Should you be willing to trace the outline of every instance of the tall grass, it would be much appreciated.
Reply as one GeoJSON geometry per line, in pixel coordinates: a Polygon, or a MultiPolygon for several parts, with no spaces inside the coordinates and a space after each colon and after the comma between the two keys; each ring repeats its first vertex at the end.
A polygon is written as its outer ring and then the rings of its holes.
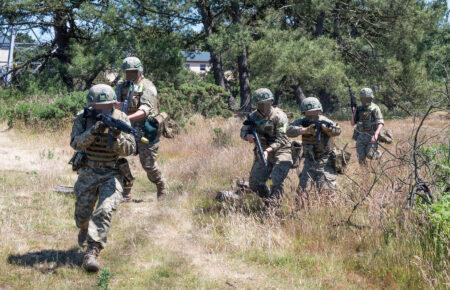
{"type": "MultiPolygon", "coordinates": [[[[231,188],[236,180],[248,178],[253,158],[252,146],[239,138],[240,118],[207,118],[197,115],[189,119],[181,133],[173,139],[163,139],[160,149],[159,163],[169,183],[170,196],[164,201],[155,202],[155,187],[149,183],[136,157],[131,158],[132,170],[136,177],[133,193],[136,199],[144,199],[142,203],[122,204],[114,217],[108,244],[99,258],[111,274],[102,278],[84,273],[77,265],[76,230],[73,220],[74,197],[51,192],[56,184],[72,184],[76,177],[66,163],[72,151],[68,146],[68,130],[59,133],[21,134],[14,130],[5,133],[15,142],[15,146],[0,139],[9,149],[0,163],[0,256],[5,263],[0,263],[0,288],[92,288],[102,281],[112,289],[154,289],[167,288],[186,289],[248,288],[306,289],[339,288],[344,289],[383,288],[422,289],[426,288],[447,289],[450,284],[448,265],[448,234],[438,231],[444,239],[438,254],[435,247],[436,232],[429,214],[439,212],[439,206],[448,209],[448,202],[442,198],[433,207],[405,209],[408,189],[397,180],[408,175],[408,169],[385,153],[382,160],[362,169],[358,164],[354,155],[346,174],[338,177],[338,192],[331,200],[312,192],[309,208],[299,209],[295,202],[295,190],[298,184],[298,171],[291,171],[286,181],[284,200],[279,208],[267,209],[259,198],[251,193],[244,194],[242,199],[230,203],[215,201],[217,191],[231,188]],[[26,151],[27,159],[15,161],[14,154],[23,157],[26,151]]],[[[386,148],[395,154],[401,154],[410,146],[407,140],[413,127],[412,120],[388,121],[386,125],[393,130],[397,143],[386,148]]],[[[445,117],[433,116],[425,125],[422,137],[426,139],[449,124],[445,117]]],[[[343,132],[337,141],[340,146],[349,143],[348,149],[354,153],[350,126],[342,122],[343,132]]],[[[443,135],[430,141],[430,145],[442,143],[443,135]]]]}

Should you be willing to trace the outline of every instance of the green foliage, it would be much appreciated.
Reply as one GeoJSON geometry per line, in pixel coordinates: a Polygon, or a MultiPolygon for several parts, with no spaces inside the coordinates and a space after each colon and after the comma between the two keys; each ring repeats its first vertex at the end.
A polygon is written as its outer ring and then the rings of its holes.
{"type": "Polygon", "coordinates": [[[36,96],[29,96],[16,91],[0,90],[0,102],[2,105],[0,111],[0,119],[6,119],[10,124],[17,120],[21,120],[27,123],[38,120],[55,120],[57,121],[61,119],[71,117],[81,110],[85,104],[86,98],[86,92],[76,92],[53,96],[44,94],[36,96]]]}
{"type": "Polygon", "coordinates": [[[450,246],[450,187],[449,183],[450,173],[450,154],[448,146],[444,144],[439,144],[422,149],[427,159],[436,185],[436,189],[433,193],[436,200],[433,204],[429,205],[421,204],[418,210],[423,213],[429,223],[424,230],[424,237],[422,240],[422,246],[425,252],[430,256],[437,271],[445,271],[450,258],[448,250],[450,246]]]}
{"type": "Polygon", "coordinates": [[[177,88],[173,87],[164,87],[159,90],[162,110],[168,112],[171,117],[172,118],[183,122],[190,116],[195,113],[199,113],[206,117],[218,116],[229,117],[231,116],[231,112],[227,107],[226,101],[229,94],[222,88],[213,84],[202,82],[198,82],[194,83],[186,83],[181,85],[177,88]]]}
{"type": "Polygon", "coordinates": [[[427,147],[422,150],[426,158],[430,168],[433,173],[433,177],[438,188],[439,195],[440,194],[450,193],[449,183],[450,173],[450,148],[445,144],[439,144],[427,147]]]}
{"type": "Polygon", "coordinates": [[[311,94],[318,95],[321,90],[336,94],[343,91],[342,85],[344,78],[344,66],[336,52],[337,45],[333,40],[325,38],[311,39],[297,35],[293,32],[285,32],[276,30],[266,32],[264,37],[260,40],[255,42],[253,48],[254,52],[251,56],[252,68],[257,76],[255,80],[259,87],[268,81],[275,86],[284,79],[288,78],[292,83],[301,85],[306,94],[311,94]]]}
{"type": "MultiPolygon", "coordinates": [[[[0,119],[6,119],[10,124],[16,120],[21,120],[27,123],[38,120],[44,121],[53,120],[58,121],[61,119],[74,116],[78,112],[85,106],[86,98],[86,92],[81,91],[55,95],[43,93],[31,94],[23,93],[15,89],[0,89],[0,119]]],[[[158,87],[161,101],[161,109],[169,114],[174,120],[183,122],[195,113],[199,113],[206,117],[220,116],[227,117],[231,117],[231,112],[228,108],[226,102],[229,95],[224,89],[216,85],[198,80],[194,80],[190,82],[181,84],[177,89],[172,85],[164,88],[164,83],[158,83],[163,87],[158,87]]]]}
{"type": "Polygon", "coordinates": [[[106,290],[110,289],[109,286],[109,282],[111,278],[112,274],[108,268],[103,268],[100,273],[98,277],[98,279],[97,286],[102,290],[106,290]]]}

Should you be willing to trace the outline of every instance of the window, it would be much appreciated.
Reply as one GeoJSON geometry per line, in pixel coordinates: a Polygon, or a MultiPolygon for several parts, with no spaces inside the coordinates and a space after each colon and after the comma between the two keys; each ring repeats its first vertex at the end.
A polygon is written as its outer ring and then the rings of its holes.
{"type": "Polygon", "coordinates": [[[200,64],[200,71],[205,72],[206,70],[206,64],[200,64]]]}

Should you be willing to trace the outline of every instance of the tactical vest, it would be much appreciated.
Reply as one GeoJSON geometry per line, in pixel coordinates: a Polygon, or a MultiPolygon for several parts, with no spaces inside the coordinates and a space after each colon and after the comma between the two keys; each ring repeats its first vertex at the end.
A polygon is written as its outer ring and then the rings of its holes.
{"type": "Polygon", "coordinates": [[[256,125],[257,125],[256,130],[260,137],[262,145],[265,147],[267,147],[272,143],[275,141],[275,125],[273,121],[264,119],[260,119],[255,121],[256,125]]]}
{"type": "Polygon", "coordinates": [[[374,132],[376,129],[375,118],[373,115],[373,110],[372,110],[368,107],[360,107],[358,111],[358,121],[357,126],[359,131],[368,132],[374,132]]]}
{"type": "Polygon", "coordinates": [[[140,103],[140,97],[142,96],[143,92],[143,86],[141,81],[141,84],[135,84],[134,83],[133,88],[131,88],[128,82],[124,82],[121,86],[121,90],[120,94],[119,99],[120,102],[124,102],[128,97],[129,89],[133,89],[131,100],[129,100],[127,114],[128,115],[135,113],[139,109],[140,103]]]}
{"type": "Polygon", "coordinates": [[[315,133],[313,134],[308,134],[302,135],[302,141],[304,153],[304,157],[319,158],[327,154],[331,153],[333,146],[334,148],[333,138],[331,138],[327,135],[321,132],[320,143],[318,141],[315,133]]]}
{"type": "MultiPolygon", "coordinates": [[[[120,156],[109,147],[109,135],[106,133],[94,133],[95,139],[84,151],[88,159],[88,160],[102,162],[107,162],[116,161],[120,156]]],[[[87,129],[94,125],[94,121],[91,119],[85,119],[84,127],[87,129]]]]}

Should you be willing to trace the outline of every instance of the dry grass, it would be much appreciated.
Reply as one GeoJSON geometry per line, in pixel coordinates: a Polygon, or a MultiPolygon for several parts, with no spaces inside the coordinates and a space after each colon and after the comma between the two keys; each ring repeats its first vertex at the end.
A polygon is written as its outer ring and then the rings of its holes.
{"type": "MultiPolygon", "coordinates": [[[[195,116],[176,139],[162,141],[159,162],[170,184],[171,196],[162,202],[156,203],[154,189],[140,169],[138,160],[134,157],[132,165],[137,178],[134,197],[144,199],[142,203],[123,204],[114,217],[109,243],[100,259],[111,273],[109,285],[112,289],[200,288],[204,289],[227,288],[315,289],[322,288],[346,289],[413,288],[449,288],[448,272],[437,273],[422,251],[411,219],[401,208],[405,198],[405,190],[386,177],[405,175],[401,168],[393,168],[383,175],[366,198],[371,183],[380,171],[362,172],[354,158],[347,173],[352,179],[339,175],[339,193],[332,205],[327,205],[317,198],[313,198],[309,210],[297,211],[293,199],[298,180],[294,171],[290,173],[286,186],[286,195],[280,210],[264,211],[258,198],[248,194],[241,203],[230,205],[220,204],[213,200],[215,191],[230,188],[235,179],[247,177],[252,161],[251,146],[239,140],[240,121],[236,119],[218,119],[206,120],[195,116]],[[345,224],[354,204],[364,199],[361,205],[353,214],[351,219],[360,229],[345,224]],[[218,142],[214,128],[220,128],[220,135],[227,142],[218,142]]],[[[73,220],[74,200],[72,196],[51,192],[56,184],[72,184],[76,178],[66,163],[72,152],[67,143],[69,131],[37,133],[28,129],[0,133],[0,252],[0,288],[13,289],[84,289],[96,287],[98,279],[96,275],[85,274],[79,267],[81,255],[76,247],[76,230],[73,220]]],[[[446,116],[435,116],[426,123],[424,134],[429,136],[438,130],[442,133],[434,142],[446,137],[442,130],[450,125],[446,116]]],[[[398,141],[406,139],[413,127],[412,120],[388,121],[398,141]]],[[[354,152],[350,126],[342,123],[344,131],[338,145],[350,144],[348,148],[354,152]]]]}

